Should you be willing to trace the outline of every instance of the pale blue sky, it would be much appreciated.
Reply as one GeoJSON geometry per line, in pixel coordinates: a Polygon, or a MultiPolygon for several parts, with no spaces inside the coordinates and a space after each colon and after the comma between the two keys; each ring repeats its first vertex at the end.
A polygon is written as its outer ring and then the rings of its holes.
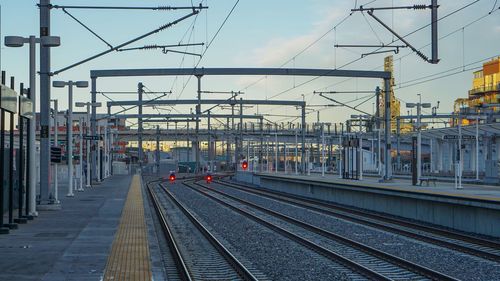
{"type": "MultiPolygon", "coordinates": [[[[371,1],[325,0],[289,1],[241,0],[201,62],[200,67],[279,67],[289,60],[285,67],[301,67],[332,68],[340,66],[359,57],[361,52],[370,50],[350,49],[334,49],[333,44],[378,44],[379,39],[387,44],[393,37],[366,14],[356,13],[298,57],[294,56],[349,14],[355,3],[362,4],[371,1]],[[371,24],[377,35],[371,29],[366,20],[371,24]]],[[[396,84],[457,67],[459,72],[463,65],[500,54],[500,13],[497,5],[494,13],[462,30],[461,27],[487,14],[494,6],[495,0],[481,0],[468,8],[439,22],[440,37],[458,29],[459,31],[439,41],[440,62],[437,66],[426,63],[406,49],[394,56],[396,84]]],[[[327,104],[320,97],[313,95],[313,90],[370,90],[381,83],[377,80],[352,79],[340,84],[344,79],[321,78],[294,88],[310,78],[268,77],[248,88],[246,87],[261,77],[208,77],[203,79],[203,90],[229,91],[245,89],[246,98],[269,98],[291,88],[275,98],[297,100],[304,94],[309,104],[327,104]]],[[[183,15],[188,12],[68,10],[112,44],[116,45],[154,29],[183,15]]],[[[199,58],[150,50],[113,53],[60,74],[54,80],[88,80],[90,69],[193,67],[199,58]]],[[[52,70],[54,71],[106,49],[105,45],[60,10],[53,9],[52,14],[52,34],[61,36],[62,46],[52,51],[52,70]]],[[[141,46],[147,44],[176,44],[187,31],[184,42],[205,42],[211,39],[236,1],[204,0],[210,8],[201,12],[191,33],[194,17],[130,46],[141,46]]],[[[459,97],[465,97],[471,85],[472,70],[446,78],[420,84],[396,89],[396,96],[404,101],[413,101],[420,92],[423,99],[434,103],[440,99],[442,112],[451,112],[453,100],[459,97]]],[[[38,9],[35,1],[21,0],[0,0],[2,11],[2,35],[38,35],[38,9]]],[[[98,86],[99,91],[135,91],[138,82],[144,82],[152,91],[173,91],[171,98],[195,98],[195,78],[181,91],[188,78],[144,78],[100,79],[98,86]]],[[[430,22],[430,11],[402,11],[394,12],[386,11],[375,12],[401,34],[405,34],[430,22]]],[[[2,68],[19,81],[28,82],[28,51],[26,47],[17,49],[2,47],[2,68]]],[[[185,6],[192,2],[186,0],[164,1],[99,1],[53,0],[53,4],[70,5],[185,6]]],[[[381,69],[384,55],[373,55],[348,66],[343,69],[381,69]]],[[[336,108],[321,111],[322,121],[340,122],[348,118],[352,111],[336,108]]],[[[440,17],[474,0],[470,0],[440,0],[440,17]]],[[[430,42],[430,29],[426,28],[407,38],[415,47],[420,48],[430,42]]],[[[418,4],[427,4],[431,1],[378,0],[366,6],[384,6],[418,4]]],[[[51,97],[60,99],[61,108],[66,106],[66,90],[54,89],[51,97]]],[[[276,110],[259,108],[260,113],[299,114],[293,108],[276,110]]],[[[88,101],[88,90],[76,90],[74,101],[88,101]]],[[[338,97],[345,102],[362,96],[344,95],[338,97]]],[[[372,100],[360,108],[372,112],[372,100]]],[[[204,50],[200,47],[193,47],[186,50],[199,53],[204,50]]],[[[129,97],[112,96],[118,100],[133,99],[129,97]]],[[[189,112],[189,108],[177,107],[180,112],[189,112]]],[[[314,120],[316,115],[310,114],[308,121],[314,120]]],[[[423,52],[429,55],[429,48],[424,48],[423,52]]],[[[478,62],[468,67],[481,66],[478,62]]],[[[282,117],[269,118],[282,121],[282,117]]],[[[247,111],[257,112],[255,108],[247,111]]],[[[104,102],[106,98],[98,97],[104,102]]]]}

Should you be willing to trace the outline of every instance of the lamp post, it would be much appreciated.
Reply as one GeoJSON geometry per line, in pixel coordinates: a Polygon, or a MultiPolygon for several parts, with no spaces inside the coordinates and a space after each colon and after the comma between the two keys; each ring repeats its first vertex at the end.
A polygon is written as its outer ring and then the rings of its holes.
{"type": "Polygon", "coordinates": [[[73,188],[73,85],[79,88],[88,88],[88,81],[75,81],[68,80],[70,81],[53,81],[53,87],[60,88],[64,88],[62,87],[68,86],[68,118],[67,133],[68,131],[67,138],[67,149],[68,157],[67,155],[68,167],[68,192],[67,197],[74,197],[73,188]]]}
{"type": "MultiPolygon", "coordinates": [[[[30,91],[31,99],[33,108],[32,108],[35,115],[36,109],[36,43],[38,43],[45,47],[56,47],[60,45],[60,37],[54,36],[42,36],[41,38],[37,38],[33,35],[28,37],[12,36],[6,36],[4,42],[6,47],[22,47],[25,43],[29,43],[29,63],[30,67],[29,69],[30,91]]],[[[37,181],[36,160],[36,118],[30,119],[29,143],[28,155],[31,160],[29,164],[29,175],[26,176],[29,178],[29,196],[30,200],[26,203],[29,208],[29,214],[34,216],[38,215],[36,211],[36,187],[37,181]]],[[[46,190],[44,195],[48,196],[48,190],[46,190]]]]}
{"type": "Polygon", "coordinates": [[[417,123],[415,127],[417,131],[417,181],[419,181],[420,180],[422,171],[421,170],[421,126],[422,128],[421,119],[421,108],[430,108],[432,104],[428,103],[422,103],[421,100],[421,96],[419,93],[419,102],[417,103],[406,103],[406,108],[417,108],[417,123]]]}
{"type": "MultiPolygon", "coordinates": [[[[58,147],[58,100],[51,100],[54,104],[54,111],[53,115],[54,123],[54,146],[58,147]]],[[[54,201],[57,205],[58,204],[60,203],[58,199],[58,165],[57,163],[53,163],[54,179],[54,201]]]]}
{"type": "MultiPolygon", "coordinates": [[[[87,107],[87,118],[86,120],[87,134],[90,130],[90,121],[91,107],[96,107],[94,108],[100,107],[103,105],[99,102],[91,103],[93,102],[76,102],[75,105],[77,107],[87,107]]],[[[86,161],[87,165],[86,182],[86,187],[91,187],[91,182],[90,165],[89,161],[90,157],[90,143],[91,143],[90,139],[86,139],[86,161]]],[[[82,172],[83,174],[83,169],[82,172]]]]}

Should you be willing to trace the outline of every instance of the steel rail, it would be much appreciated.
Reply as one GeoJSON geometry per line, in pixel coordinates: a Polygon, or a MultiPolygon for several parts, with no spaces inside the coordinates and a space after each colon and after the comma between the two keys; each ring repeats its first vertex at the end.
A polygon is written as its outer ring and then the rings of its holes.
{"type": "Polygon", "coordinates": [[[197,185],[228,198],[249,206],[263,212],[279,218],[288,222],[325,237],[361,251],[369,255],[371,255],[402,268],[431,279],[434,280],[443,280],[456,281],[457,279],[423,266],[403,259],[388,253],[382,251],[367,245],[342,236],[315,226],[306,222],[296,219],[286,215],[239,198],[234,196],[199,183],[194,183],[197,185]]]}
{"type": "Polygon", "coordinates": [[[191,281],[192,279],[189,271],[185,263],[176,241],[168,224],[166,220],[165,216],[161,210],[160,204],[156,195],[152,190],[148,182],[147,186],[147,190],[150,197],[159,220],[169,247],[170,251],[175,263],[177,266],[177,270],[179,274],[181,280],[186,281],[191,281]]]}
{"type": "Polygon", "coordinates": [[[243,280],[250,280],[255,281],[259,280],[229,251],[229,250],[197,219],[194,216],[182,203],[177,200],[174,195],[160,184],[161,188],[167,195],[175,204],[188,218],[191,222],[205,237],[224,258],[232,267],[239,275],[243,280]]]}
{"type": "Polygon", "coordinates": [[[500,255],[482,250],[461,245],[399,228],[383,224],[388,223],[406,227],[418,231],[422,231],[472,244],[489,248],[500,251],[500,245],[498,242],[467,235],[460,233],[415,223],[368,212],[334,204],[278,192],[270,190],[257,190],[249,188],[244,185],[218,181],[220,184],[277,200],[326,214],[332,216],[392,232],[429,243],[493,261],[500,262],[500,255]],[[381,222],[371,221],[365,218],[376,220],[381,222]]]}
{"type": "Polygon", "coordinates": [[[265,226],[277,232],[323,256],[346,267],[363,276],[371,280],[382,280],[387,281],[392,280],[358,263],[351,260],[328,249],[308,240],[301,237],[279,226],[261,218],[245,210],[230,204],[213,196],[199,190],[188,183],[184,182],[184,185],[222,205],[227,207],[234,211],[255,221],[260,224],[265,226]]]}

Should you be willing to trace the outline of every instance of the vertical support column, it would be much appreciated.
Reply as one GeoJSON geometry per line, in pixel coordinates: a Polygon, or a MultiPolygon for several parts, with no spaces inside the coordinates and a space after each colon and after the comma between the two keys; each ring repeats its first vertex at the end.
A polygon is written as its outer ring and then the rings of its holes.
{"type": "MultiPolygon", "coordinates": [[[[23,191],[25,190],[25,186],[24,165],[25,165],[24,158],[24,133],[25,127],[24,129],[25,118],[21,116],[21,104],[19,101],[18,113],[19,111],[18,118],[19,146],[18,181],[18,218],[14,221],[17,223],[26,223],[27,219],[23,215],[23,191]]],[[[21,83],[19,92],[21,96],[24,96],[24,85],[25,84],[21,83]]]]}
{"type": "MultiPolygon", "coordinates": [[[[0,171],[0,234],[8,234],[9,230],[8,225],[4,224],[4,193],[5,195],[4,189],[6,188],[4,184],[4,180],[5,176],[3,164],[0,171]]],[[[0,160],[4,164],[5,158],[5,110],[2,108],[0,108],[0,160]]],[[[3,70],[1,79],[3,84],[5,84],[5,73],[3,70]]]]}
{"type": "Polygon", "coordinates": [[[397,168],[400,172],[401,168],[401,163],[400,146],[400,135],[401,137],[400,130],[400,124],[401,120],[402,119],[398,118],[396,120],[397,129],[396,134],[396,140],[397,158],[397,168]]]}
{"type": "Polygon", "coordinates": [[[392,180],[392,170],[391,147],[391,117],[390,82],[390,78],[384,79],[385,99],[385,142],[386,146],[385,153],[385,169],[384,180],[392,180]]]}
{"type": "MultiPolygon", "coordinates": [[[[87,188],[91,187],[91,167],[91,163],[95,163],[93,161],[93,156],[91,159],[91,140],[87,138],[86,143],[86,186],[87,188]]],[[[87,103],[87,108],[86,131],[87,137],[89,134],[89,128],[91,117],[90,118],[91,103],[87,103]]],[[[95,82],[92,78],[92,92],[94,89],[95,82]]]]}
{"type": "Polygon", "coordinates": [[[479,115],[477,115],[476,118],[476,122],[475,139],[476,137],[475,144],[475,174],[477,182],[479,179],[479,115]]]}
{"type": "Polygon", "coordinates": [[[277,134],[277,130],[275,133],[275,173],[279,172],[278,171],[278,161],[279,163],[278,154],[278,150],[279,148],[277,134]]]}
{"type": "Polygon", "coordinates": [[[201,102],[200,104],[201,98],[201,80],[202,76],[196,76],[197,78],[197,95],[198,103],[196,107],[196,123],[195,134],[196,142],[195,140],[195,145],[196,165],[195,163],[196,174],[199,173],[200,167],[200,149],[199,130],[199,126],[201,110],[201,102]]]}
{"type": "Polygon", "coordinates": [[[230,123],[229,118],[227,118],[226,129],[227,127],[226,134],[226,169],[229,168],[229,164],[231,161],[231,152],[230,131],[231,133],[230,127],[230,123]]]}
{"type": "MultiPolygon", "coordinates": [[[[97,136],[96,107],[95,105],[97,101],[96,100],[97,93],[96,84],[96,77],[91,77],[91,116],[90,120],[91,130],[91,136],[97,136]]],[[[96,171],[97,163],[97,154],[98,140],[93,139],[89,142],[91,147],[87,147],[91,154],[90,161],[90,166],[88,162],[87,164],[90,170],[91,181],[87,182],[87,186],[90,186],[92,180],[97,180],[97,169],[96,171]]]]}
{"type": "Polygon", "coordinates": [[[68,105],[67,128],[67,141],[66,139],[68,155],[67,159],[68,167],[68,193],[66,196],[70,197],[74,197],[73,188],[73,122],[73,118],[72,114],[73,114],[72,108],[73,100],[73,81],[68,81],[68,85],[69,94],[68,105]]]}
{"type": "MultiPolygon", "coordinates": [[[[17,224],[13,222],[14,189],[14,113],[9,111],[9,124],[10,122],[9,131],[9,158],[8,165],[9,177],[8,175],[9,181],[9,210],[8,214],[9,228],[13,229],[17,229],[17,224]]],[[[11,77],[11,89],[15,90],[14,89],[14,77],[11,77]]]]}
{"type": "MultiPolygon", "coordinates": [[[[40,44],[40,127],[40,193],[40,205],[46,205],[53,202],[50,187],[50,178],[49,174],[50,164],[50,136],[49,132],[50,120],[50,53],[50,47],[46,47],[40,44]]],[[[50,0],[40,0],[40,37],[46,36],[50,36],[50,0]]]]}
{"type": "Polygon", "coordinates": [[[431,0],[431,53],[431,63],[436,64],[439,62],[438,55],[438,10],[437,12],[438,7],[437,0],[431,0]]]}
{"type": "Polygon", "coordinates": [[[157,125],[156,132],[156,160],[155,158],[156,166],[156,172],[158,176],[160,173],[160,130],[159,125],[157,125]]]}
{"type": "Polygon", "coordinates": [[[208,156],[209,168],[210,172],[213,172],[212,159],[212,149],[211,130],[211,114],[209,109],[207,113],[208,115],[208,120],[207,129],[208,135],[208,156]]]}
{"type": "Polygon", "coordinates": [[[142,82],[138,82],[138,99],[139,103],[138,112],[139,116],[138,121],[138,155],[139,159],[138,159],[140,167],[142,168],[142,162],[144,157],[143,152],[143,124],[142,120],[143,108],[142,101],[143,103],[143,97],[144,87],[142,82]]]}
{"type": "Polygon", "coordinates": [[[28,181],[26,189],[28,194],[26,198],[27,209],[26,216],[37,216],[36,207],[36,203],[37,177],[38,175],[36,167],[37,160],[36,159],[36,101],[37,103],[36,94],[36,55],[35,36],[30,36],[30,45],[29,49],[30,55],[30,89],[28,95],[33,105],[33,118],[29,119],[28,130],[29,134],[28,139],[28,143],[27,145],[29,149],[27,161],[28,162],[27,173],[28,181]]]}
{"type": "Polygon", "coordinates": [[[305,156],[306,150],[305,145],[306,121],[305,116],[306,118],[305,105],[305,101],[301,108],[301,124],[302,128],[301,141],[301,160],[302,174],[304,174],[306,170],[306,166],[305,156]]]}
{"type": "Polygon", "coordinates": [[[78,191],[84,191],[83,186],[83,174],[84,176],[83,167],[83,122],[84,118],[80,116],[79,121],[79,186],[78,191]]]}
{"type": "Polygon", "coordinates": [[[263,131],[263,117],[261,117],[260,120],[260,141],[259,152],[259,156],[258,154],[259,159],[258,164],[259,162],[259,172],[262,173],[263,171],[263,150],[262,152],[263,146],[263,142],[264,138],[263,131]]]}
{"type": "MultiPolygon", "coordinates": [[[[242,98],[240,98],[240,113],[239,111],[240,117],[239,135],[239,150],[238,150],[241,154],[243,151],[243,120],[242,116],[243,114],[243,105],[242,98]]],[[[239,166],[239,161],[237,161],[238,163],[239,166]]]]}
{"type": "MultiPolygon", "coordinates": [[[[58,100],[54,100],[54,112],[53,116],[54,122],[54,146],[59,147],[58,142],[58,100]]],[[[58,163],[54,163],[53,166],[54,176],[53,180],[54,184],[54,201],[57,205],[58,204],[60,203],[58,199],[58,163]]]]}

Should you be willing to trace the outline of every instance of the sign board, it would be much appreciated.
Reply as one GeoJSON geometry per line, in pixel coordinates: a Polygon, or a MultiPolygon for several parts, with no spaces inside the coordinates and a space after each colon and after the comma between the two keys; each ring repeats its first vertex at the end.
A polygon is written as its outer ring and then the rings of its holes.
{"type": "Polygon", "coordinates": [[[23,96],[20,96],[20,114],[21,116],[26,118],[31,119],[34,117],[33,110],[33,105],[32,101],[28,98],[23,96]]]}
{"type": "Polygon", "coordinates": [[[8,111],[12,113],[17,113],[18,106],[17,103],[18,99],[18,95],[15,91],[4,85],[1,85],[0,102],[0,107],[3,109],[8,111]]]}
{"type": "Polygon", "coordinates": [[[100,140],[100,136],[85,135],[84,134],[83,139],[88,140],[100,140]]]}
{"type": "MultiPolygon", "coordinates": [[[[459,135],[445,135],[444,134],[443,139],[448,140],[457,140],[459,139],[459,135]]],[[[461,138],[463,140],[474,140],[476,139],[475,135],[462,135],[461,138]]]]}
{"type": "Polygon", "coordinates": [[[51,162],[54,163],[61,163],[62,157],[62,152],[61,147],[51,146],[50,150],[51,162]]]}

